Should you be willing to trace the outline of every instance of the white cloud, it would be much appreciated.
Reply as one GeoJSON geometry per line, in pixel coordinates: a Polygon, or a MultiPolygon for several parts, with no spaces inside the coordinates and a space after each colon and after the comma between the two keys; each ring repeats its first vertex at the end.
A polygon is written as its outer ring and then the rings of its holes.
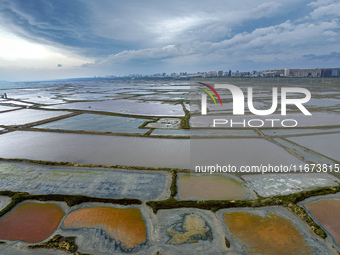
{"type": "Polygon", "coordinates": [[[272,1],[270,2],[265,2],[261,4],[256,8],[255,9],[250,11],[251,16],[255,18],[266,17],[268,17],[274,15],[279,9],[282,5],[281,3],[272,1]]]}
{"type": "Polygon", "coordinates": [[[18,59],[41,59],[48,56],[49,52],[46,48],[38,44],[31,43],[24,40],[16,36],[0,30],[0,58],[11,60],[18,59]]]}
{"type": "Polygon", "coordinates": [[[338,16],[340,16],[340,3],[334,3],[332,4],[321,6],[316,9],[312,12],[310,14],[311,18],[314,19],[320,19],[321,17],[333,15],[338,16]]]}
{"type": "Polygon", "coordinates": [[[174,44],[158,48],[156,47],[137,50],[127,51],[112,55],[104,61],[100,62],[100,65],[130,65],[139,61],[151,61],[155,64],[160,63],[175,67],[176,65],[184,68],[185,65],[189,66],[199,66],[204,64],[214,66],[219,64],[224,65],[233,60],[234,62],[251,61],[255,63],[280,63],[280,61],[292,61],[312,53],[321,54],[325,53],[324,45],[326,40],[333,46],[325,51],[340,51],[340,45],[335,43],[339,38],[338,33],[334,31],[340,28],[339,21],[336,19],[326,22],[294,24],[291,20],[277,25],[254,29],[250,34],[245,32],[237,34],[231,38],[220,42],[199,42],[174,44]]]}
{"type": "Polygon", "coordinates": [[[331,4],[335,2],[335,0],[318,0],[313,2],[312,2],[308,4],[308,6],[315,7],[325,6],[331,4]]]}

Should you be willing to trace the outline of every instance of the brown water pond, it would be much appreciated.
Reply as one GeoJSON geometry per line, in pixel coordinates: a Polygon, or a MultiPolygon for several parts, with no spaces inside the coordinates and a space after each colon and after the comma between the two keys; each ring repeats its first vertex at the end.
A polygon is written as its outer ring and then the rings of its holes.
{"type": "Polygon", "coordinates": [[[44,240],[50,236],[57,228],[65,214],[64,212],[58,205],[50,203],[27,203],[20,206],[7,216],[0,221],[0,239],[11,240],[21,240],[28,243],[35,243],[40,242],[44,240]]]}
{"type": "Polygon", "coordinates": [[[232,236],[244,249],[249,254],[271,254],[275,255],[298,254],[313,254],[313,250],[307,244],[303,236],[293,223],[289,220],[280,216],[273,212],[269,212],[265,217],[255,214],[244,212],[233,212],[224,214],[225,222],[232,236]]]}
{"type": "Polygon", "coordinates": [[[340,208],[340,200],[332,199],[323,199],[318,201],[307,204],[305,206],[311,213],[314,218],[332,235],[338,245],[340,245],[340,220],[339,216],[340,208]]]}
{"type": "Polygon", "coordinates": [[[62,225],[62,229],[79,229],[84,228],[103,229],[108,236],[116,241],[121,243],[121,248],[127,249],[131,249],[138,245],[146,243],[146,228],[140,210],[135,208],[129,209],[121,209],[106,207],[91,207],[89,208],[83,208],[70,213],[65,219],[62,225]]]}
{"type": "Polygon", "coordinates": [[[194,199],[207,200],[242,199],[246,199],[249,195],[249,194],[245,187],[239,182],[231,178],[221,175],[191,175],[187,174],[185,175],[181,175],[178,179],[178,195],[180,199],[194,199]]]}

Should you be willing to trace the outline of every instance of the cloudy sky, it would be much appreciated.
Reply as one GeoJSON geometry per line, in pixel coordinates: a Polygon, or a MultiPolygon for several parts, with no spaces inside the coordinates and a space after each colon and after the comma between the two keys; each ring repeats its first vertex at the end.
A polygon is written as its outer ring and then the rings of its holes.
{"type": "Polygon", "coordinates": [[[0,80],[37,80],[105,75],[151,74],[161,72],[192,72],[216,70],[247,71],[280,68],[303,68],[340,67],[340,0],[212,0],[208,1],[194,0],[179,1],[151,0],[57,0],[0,0],[0,80]]]}

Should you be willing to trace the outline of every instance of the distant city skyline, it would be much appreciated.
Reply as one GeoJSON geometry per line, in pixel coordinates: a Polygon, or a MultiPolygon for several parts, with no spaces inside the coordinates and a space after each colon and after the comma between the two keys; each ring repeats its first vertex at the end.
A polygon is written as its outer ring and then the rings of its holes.
{"type": "Polygon", "coordinates": [[[110,74],[117,76],[126,76],[130,74],[178,73],[183,72],[195,73],[199,70],[231,70],[243,72],[253,70],[281,69],[288,68],[295,69],[336,68],[340,67],[340,0],[257,0],[204,1],[196,0],[180,1],[176,0],[169,2],[153,0],[140,1],[136,0],[124,1],[103,0],[99,2],[84,0],[73,1],[65,0],[54,1],[50,0],[2,0],[0,4],[0,80],[16,81],[61,79],[68,78],[103,76],[110,74]]]}
{"type": "Polygon", "coordinates": [[[238,72],[238,70],[234,71],[230,70],[226,71],[221,70],[215,71],[208,71],[189,73],[191,72],[181,72],[177,73],[175,72],[167,73],[141,74],[137,73],[121,76],[111,75],[109,74],[101,76],[96,76],[93,78],[149,78],[167,78],[171,77],[176,78],[183,78],[206,77],[274,77],[278,76],[285,77],[340,77],[340,68],[323,68],[301,69],[295,69],[286,68],[282,69],[271,69],[256,71],[258,70],[238,72]]]}

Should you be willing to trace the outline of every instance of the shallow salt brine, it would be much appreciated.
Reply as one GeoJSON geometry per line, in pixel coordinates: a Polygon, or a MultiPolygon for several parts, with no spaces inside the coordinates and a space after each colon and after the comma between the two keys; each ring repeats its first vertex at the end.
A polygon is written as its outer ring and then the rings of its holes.
{"type": "Polygon", "coordinates": [[[178,195],[180,199],[196,199],[213,200],[222,199],[220,200],[229,199],[246,199],[249,195],[249,194],[245,187],[239,182],[234,179],[221,175],[192,175],[186,174],[188,175],[183,175],[178,178],[178,195]]]}
{"type": "Polygon", "coordinates": [[[313,150],[321,154],[331,158],[337,161],[340,157],[340,152],[338,148],[338,146],[340,142],[340,137],[339,133],[335,133],[337,134],[328,134],[316,135],[297,137],[292,137],[287,140],[289,140],[294,142],[305,147],[313,150]]]}
{"type": "Polygon", "coordinates": [[[225,213],[224,216],[225,222],[232,236],[243,248],[248,254],[271,254],[276,255],[280,254],[284,255],[289,254],[313,254],[312,248],[307,245],[303,235],[299,232],[294,224],[289,220],[280,216],[273,212],[269,212],[265,217],[255,214],[243,212],[233,212],[231,213],[225,213]]]}
{"type": "Polygon", "coordinates": [[[62,229],[80,229],[84,228],[95,229],[99,229],[105,232],[105,235],[120,243],[121,249],[131,249],[138,245],[146,244],[146,228],[140,210],[135,208],[129,209],[121,209],[106,207],[91,207],[77,210],[70,213],[65,219],[62,225],[62,229]]]}
{"type": "Polygon", "coordinates": [[[15,125],[22,125],[26,124],[40,121],[65,115],[70,114],[70,112],[64,111],[47,111],[28,109],[21,109],[23,110],[18,110],[10,112],[1,113],[0,116],[0,125],[4,125],[8,126],[15,125]]]}
{"type": "Polygon", "coordinates": [[[7,216],[0,221],[0,239],[9,240],[13,241],[20,240],[29,243],[35,243],[40,242],[44,240],[50,236],[57,228],[65,214],[64,212],[58,205],[50,203],[27,203],[20,206],[7,216]]]}
{"type": "Polygon", "coordinates": [[[338,245],[340,246],[340,222],[339,218],[340,204],[340,200],[332,199],[323,199],[318,201],[307,204],[305,206],[316,220],[332,235],[338,245]]]}
{"type": "Polygon", "coordinates": [[[0,136],[0,155],[4,158],[23,158],[53,161],[71,162],[89,164],[114,165],[157,167],[182,168],[189,168],[190,146],[188,139],[150,139],[142,137],[128,137],[80,134],[72,134],[41,132],[19,131],[14,131],[0,136]]]}
{"type": "Polygon", "coordinates": [[[150,129],[138,129],[145,121],[150,121],[150,119],[136,118],[132,118],[116,116],[111,116],[91,114],[82,114],[76,116],[52,122],[36,126],[36,128],[53,129],[75,130],[84,131],[110,132],[115,133],[133,133],[144,134],[150,129]]]}

